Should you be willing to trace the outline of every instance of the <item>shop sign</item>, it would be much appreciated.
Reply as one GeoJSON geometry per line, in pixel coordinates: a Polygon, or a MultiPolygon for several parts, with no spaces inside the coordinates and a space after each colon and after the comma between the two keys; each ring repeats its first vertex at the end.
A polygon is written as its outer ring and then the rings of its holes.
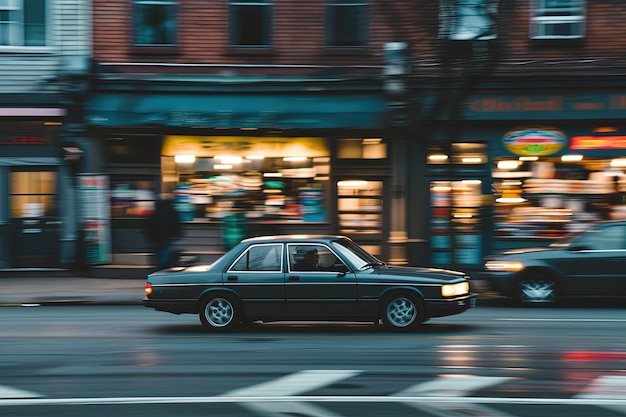
{"type": "Polygon", "coordinates": [[[526,156],[544,156],[553,154],[559,151],[565,147],[567,142],[567,136],[560,130],[548,127],[528,127],[512,130],[506,133],[503,138],[503,143],[507,150],[517,155],[526,156]]]}
{"type": "Polygon", "coordinates": [[[571,139],[570,149],[575,150],[609,149],[626,149],[626,136],[576,136],[571,139]]]}

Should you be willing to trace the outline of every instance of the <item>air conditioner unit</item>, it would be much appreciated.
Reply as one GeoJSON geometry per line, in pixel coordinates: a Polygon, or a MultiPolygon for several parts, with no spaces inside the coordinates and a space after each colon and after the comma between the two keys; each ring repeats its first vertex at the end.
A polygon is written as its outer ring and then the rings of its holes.
{"type": "Polygon", "coordinates": [[[541,17],[536,17],[531,21],[530,36],[531,39],[576,39],[583,38],[585,34],[584,16],[543,16],[541,17]]]}

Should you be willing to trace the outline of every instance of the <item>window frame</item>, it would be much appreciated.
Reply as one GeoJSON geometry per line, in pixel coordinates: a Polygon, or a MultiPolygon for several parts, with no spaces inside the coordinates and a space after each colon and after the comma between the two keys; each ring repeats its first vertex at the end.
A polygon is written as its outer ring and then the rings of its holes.
{"type": "Polygon", "coordinates": [[[369,40],[370,8],[370,4],[369,0],[326,0],[324,7],[324,37],[325,47],[329,49],[340,50],[362,50],[367,48],[369,40]],[[335,12],[340,8],[352,8],[357,9],[356,14],[362,14],[362,20],[357,18],[356,31],[358,33],[353,34],[356,42],[352,44],[343,44],[339,43],[335,28],[340,24],[336,21],[340,18],[335,12]]]}
{"type": "Polygon", "coordinates": [[[260,243],[251,245],[244,250],[229,266],[226,273],[282,273],[284,268],[283,264],[284,262],[284,245],[281,243],[260,243]],[[245,256],[249,254],[252,250],[260,247],[277,247],[279,252],[278,256],[279,258],[279,269],[266,270],[260,269],[246,269],[242,270],[234,269],[235,265],[245,256]]]}
{"type": "Polygon", "coordinates": [[[530,19],[529,38],[535,40],[573,40],[584,38],[586,34],[585,32],[586,18],[587,13],[585,0],[534,0],[530,9],[530,19]],[[578,25],[579,27],[576,31],[572,28],[572,34],[568,35],[560,35],[546,34],[545,29],[551,25],[578,25]],[[555,5],[551,7],[550,2],[569,2],[569,5],[561,6],[555,5]]]}
{"type": "Polygon", "coordinates": [[[461,13],[461,9],[470,9],[474,6],[479,6],[484,8],[486,12],[497,13],[498,2],[494,0],[445,0],[440,2],[439,13],[439,20],[440,24],[438,38],[458,42],[486,41],[496,39],[498,30],[496,22],[492,19],[492,25],[486,33],[469,38],[463,37],[455,37],[459,33],[462,28],[471,28],[471,18],[480,19],[489,19],[489,14],[483,13],[474,15],[461,13]],[[472,1],[477,2],[474,5],[468,4],[472,1]],[[465,24],[462,24],[463,19],[466,19],[465,24]]]}
{"type": "Polygon", "coordinates": [[[229,0],[228,5],[228,40],[229,48],[233,49],[248,50],[265,50],[273,48],[274,0],[229,0]],[[260,36],[259,43],[246,43],[241,39],[245,37],[241,31],[242,26],[241,17],[237,10],[245,7],[265,7],[263,15],[259,17],[260,21],[259,24],[260,36]]]}
{"type": "Polygon", "coordinates": [[[0,7],[0,16],[5,12],[7,20],[0,20],[0,50],[11,49],[22,49],[30,51],[43,48],[49,48],[50,36],[50,19],[49,14],[50,6],[48,2],[44,0],[35,0],[44,8],[41,17],[42,21],[37,24],[43,27],[42,39],[40,44],[35,44],[29,45],[33,40],[28,37],[28,29],[34,25],[26,21],[29,14],[27,8],[30,3],[33,8],[32,0],[4,0],[8,3],[0,7]],[[3,33],[7,34],[5,39],[3,33]]]}
{"type": "Polygon", "coordinates": [[[134,48],[174,48],[178,46],[177,38],[178,36],[178,0],[133,0],[132,20],[133,24],[132,37],[132,44],[134,48]],[[141,24],[142,19],[144,15],[142,12],[145,6],[155,6],[162,5],[166,10],[166,15],[173,11],[172,16],[161,23],[165,25],[171,22],[171,28],[166,27],[162,28],[162,34],[167,39],[165,43],[159,43],[141,42],[139,31],[143,27],[147,28],[150,26],[141,24]]]}

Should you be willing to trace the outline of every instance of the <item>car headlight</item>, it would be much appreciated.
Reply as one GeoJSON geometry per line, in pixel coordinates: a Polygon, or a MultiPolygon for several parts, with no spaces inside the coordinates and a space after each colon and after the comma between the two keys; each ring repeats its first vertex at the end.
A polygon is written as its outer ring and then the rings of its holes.
{"type": "Polygon", "coordinates": [[[446,284],[441,287],[441,292],[442,296],[446,297],[462,295],[469,293],[469,282],[460,282],[462,283],[450,284],[446,284]]]}
{"type": "Polygon", "coordinates": [[[485,265],[485,269],[491,271],[521,271],[524,267],[523,263],[514,261],[488,261],[485,265]]]}

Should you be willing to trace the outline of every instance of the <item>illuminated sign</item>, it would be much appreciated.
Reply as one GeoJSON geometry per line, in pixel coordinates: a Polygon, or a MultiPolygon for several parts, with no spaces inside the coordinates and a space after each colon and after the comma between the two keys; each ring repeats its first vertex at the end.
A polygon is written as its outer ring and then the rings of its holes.
{"type": "Polygon", "coordinates": [[[576,136],[571,139],[570,149],[575,150],[609,149],[626,149],[626,136],[576,136]]]}
{"type": "Polygon", "coordinates": [[[526,156],[542,156],[554,154],[564,148],[567,142],[567,136],[560,130],[548,127],[534,128],[536,127],[528,127],[513,130],[506,133],[503,138],[504,146],[511,152],[517,155],[526,156]]]}
{"type": "Polygon", "coordinates": [[[4,135],[0,135],[0,145],[51,145],[51,141],[49,138],[33,135],[18,135],[12,136],[4,135]]]}

